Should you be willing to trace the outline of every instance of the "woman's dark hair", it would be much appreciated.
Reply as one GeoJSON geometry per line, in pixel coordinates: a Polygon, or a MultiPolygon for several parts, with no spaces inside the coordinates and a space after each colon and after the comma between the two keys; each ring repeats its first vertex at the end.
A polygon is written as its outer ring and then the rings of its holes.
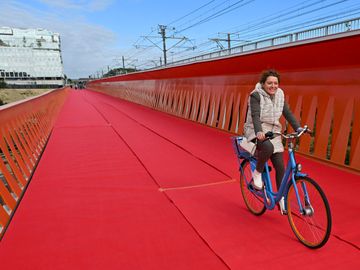
{"type": "Polygon", "coordinates": [[[269,70],[263,71],[261,75],[260,74],[260,78],[259,82],[262,84],[264,84],[266,80],[269,76],[273,76],[278,78],[278,82],[280,83],[280,75],[276,70],[270,69],[269,70]]]}

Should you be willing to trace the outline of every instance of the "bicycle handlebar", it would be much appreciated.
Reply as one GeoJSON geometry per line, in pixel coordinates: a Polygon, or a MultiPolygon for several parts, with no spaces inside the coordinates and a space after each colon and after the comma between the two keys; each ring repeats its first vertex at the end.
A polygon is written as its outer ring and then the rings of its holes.
{"type": "Polygon", "coordinates": [[[291,133],[287,134],[275,132],[270,131],[265,134],[265,136],[267,139],[271,139],[276,135],[284,137],[285,139],[289,139],[298,138],[304,134],[305,133],[309,133],[311,136],[312,132],[306,125],[305,125],[300,132],[291,133]]]}

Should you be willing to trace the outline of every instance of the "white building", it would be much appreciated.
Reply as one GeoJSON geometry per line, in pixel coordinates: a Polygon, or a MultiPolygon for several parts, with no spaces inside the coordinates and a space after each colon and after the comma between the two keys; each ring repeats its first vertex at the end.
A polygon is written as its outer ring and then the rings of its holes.
{"type": "Polygon", "coordinates": [[[61,46],[59,34],[43,29],[21,29],[5,27],[0,27],[0,79],[4,80],[8,85],[33,87],[40,86],[46,86],[55,87],[64,85],[64,79],[63,64],[61,54],[61,46]]]}

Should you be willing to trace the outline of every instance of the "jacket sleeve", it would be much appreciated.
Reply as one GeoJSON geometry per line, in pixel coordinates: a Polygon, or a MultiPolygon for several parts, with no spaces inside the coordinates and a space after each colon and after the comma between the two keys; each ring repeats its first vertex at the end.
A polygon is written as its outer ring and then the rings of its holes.
{"type": "Polygon", "coordinates": [[[260,118],[260,109],[261,111],[260,104],[260,98],[259,93],[256,93],[256,92],[252,94],[251,93],[250,100],[251,115],[253,122],[254,128],[255,134],[263,130],[262,129],[260,118]]]}
{"type": "Polygon", "coordinates": [[[291,111],[287,102],[285,100],[283,110],[283,114],[285,118],[290,124],[295,131],[301,126],[291,111]]]}

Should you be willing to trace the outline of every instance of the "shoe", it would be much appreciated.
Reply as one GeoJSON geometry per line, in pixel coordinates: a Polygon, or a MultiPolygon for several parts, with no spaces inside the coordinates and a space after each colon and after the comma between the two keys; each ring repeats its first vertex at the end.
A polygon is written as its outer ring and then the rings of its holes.
{"type": "Polygon", "coordinates": [[[255,169],[252,173],[252,176],[253,180],[252,184],[254,188],[254,189],[258,190],[262,190],[263,188],[263,184],[262,177],[261,173],[256,170],[255,169]]]}
{"type": "Polygon", "coordinates": [[[259,191],[263,191],[263,187],[261,187],[261,188],[255,185],[253,180],[250,181],[250,186],[251,186],[253,190],[259,191]]]}
{"type": "Polygon", "coordinates": [[[286,211],[285,206],[284,197],[282,197],[279,202],[278,204],[281,215],[287,215],[287,209],[286,211]]]}

